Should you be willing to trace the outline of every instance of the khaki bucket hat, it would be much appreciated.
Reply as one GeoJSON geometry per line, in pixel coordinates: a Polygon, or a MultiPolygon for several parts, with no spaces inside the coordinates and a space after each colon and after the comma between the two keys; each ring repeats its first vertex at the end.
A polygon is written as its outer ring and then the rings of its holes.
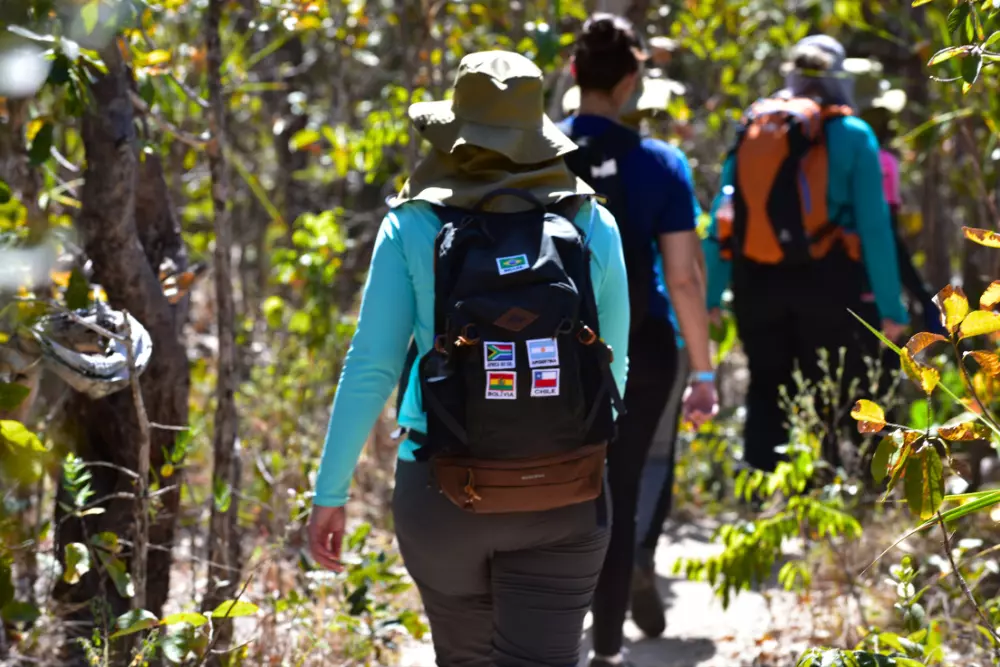
{"type": "Polygon", "coordinates": [[[423,137],[437,149],[449,154],[462,145],[471,145],[498,152],[517,164],[534,164],[553,160],[577,149],[576,144],[556,127],[544,112],[543,73],[534,63],[524,56],[511,52],[495,50],[469,54],[462,59],[456,77],[452,100],[414,103],[409,109],[409,117],[423,137]]]}

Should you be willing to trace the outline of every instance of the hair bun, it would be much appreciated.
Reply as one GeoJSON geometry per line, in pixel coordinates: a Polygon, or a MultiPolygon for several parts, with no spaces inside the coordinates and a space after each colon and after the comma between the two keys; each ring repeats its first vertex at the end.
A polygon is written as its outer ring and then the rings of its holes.
{"type": "Polygon", "coordinates": [[[606,51],[623,47],[623,41],[627,41],[627,34],[618,23],[616,16],[609,14],[596,14],[584,24],[580,38],[585,44],[587,48],[593,51],[606,51]]]}

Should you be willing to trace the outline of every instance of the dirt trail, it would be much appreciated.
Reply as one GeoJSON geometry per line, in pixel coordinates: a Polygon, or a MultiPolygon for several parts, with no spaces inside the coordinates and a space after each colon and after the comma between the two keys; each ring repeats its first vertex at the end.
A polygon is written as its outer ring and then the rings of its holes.
{"type": "MultiPolygon", "coordinates": [[[[778,589],[747,592],[736,597],[726,611],[714,597],[709,585],[676,578],[671,575],[672,566],[678,557],[706,556],[717,552],[718,548],[710,543],[712,524],[705,520],[690,524],[669,526],[657,554],[658,585],[667,607],[667,630],[664,637],[653,640],[644,639],[636,626],[628,620],[626,627],[628,658],[638,667],[792,667],[795,663],[794,656],[805,647],[793,638],[807,636],[810,620],[806,611],[795,603],[794,597],[778,589]]],[[[434,667],[434,654],[428,642],[413,643],[404,650],[401,667],[434,667]]],[[[590,650],[589,637],[585,637],[580,666],[585,667],[590,650]]],[[[589,616],[584,630],[589,629],[589,616]]]]}

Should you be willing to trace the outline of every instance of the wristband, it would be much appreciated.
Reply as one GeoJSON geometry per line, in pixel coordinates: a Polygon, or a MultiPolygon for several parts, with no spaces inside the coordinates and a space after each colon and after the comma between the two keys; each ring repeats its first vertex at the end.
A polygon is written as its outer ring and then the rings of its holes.
{"type": "Polygon", "coordinates": [[[689,379],[690,383],[714,383],[716,376],[714,369],[709,371],[704,371],[692,372],[689,379]]]}

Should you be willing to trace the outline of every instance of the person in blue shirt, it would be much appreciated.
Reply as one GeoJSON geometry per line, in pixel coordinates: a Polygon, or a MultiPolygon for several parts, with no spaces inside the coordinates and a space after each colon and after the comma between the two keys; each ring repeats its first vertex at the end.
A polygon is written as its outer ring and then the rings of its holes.
{"type": "MultiPolygon", "coordinates": [[[[339,572],[349,489],[358,458],[371,429],[400,378],[411,337],[422,358],[433,346],[435,311],[435,240],[442,226],[433,205],[471,209],[485,194],[508,189],[527,191],[547,207],[594,191],[572,175],[561,157],[577,148],[543,113],[543,73],[525,57],[501,50],[467,55],[461,63],[452,103],[420,103],[410,108],[410,114],[432,151],[418,164],[379,228],[354,336],[340,377],[315,486],[314,505],[309,527],[310,550],[318,565],[339,572]],[[426,105],[435,105],[435,115],[426,112],[426,105]]],[[[543,511],[493,514],[467,513],[447,499],[433,483],[431,463],[416,458],[417,444],[407,439],[399,448],[393,503],[394,524],[404,562],[420,592],[430,625],[439,667],[575,665],[579,655],[583,622],[591,601],[608,542],[606,498],[543,511]]],[[[627,278],[619,232],[611,213],[588,197],[573,219],[590,247],[590,270],[601,338],[615,351],[610,371],[620,392],[625,389],[630,314],[627,278]]],[[[427,420],[415,364],[402,403],[398,423],[412,432],[427,434],[427,420]]],[[[491,200],[490,211],[514,214],[527,208],[521,199],[503,196],[491,200]]]]}
{"type": "MultiPolygon", "coordinates": [[[[845,347],[841,403],[847,406],[837,422],[846,425],[850,406],[858,396],[847,395],[853,380],[867,376],[865,358],[878,355],[878,342],[849,312],[862,312],[862,294],[872,291],[884,334],[898,341],[909,318],[902,300],[899,269],[888,207],[883,192],[878,142],[870,126],[852,115],[828,119],[823,128],[828,161],[827,210],[842,213],[832,222],[855,234],[860,241],[860,262],[850,259],[846,251],[838,247],[823,258],[800,266],[770,266],[723,258],[720,247],[717,210],[722,195],[716,198],[710,232],[704,246],[708,276],[707,302],[713,317],[718,319],[724,291],[732,285],[734,315],[750,372],[744,440],[745,462],[758,469],[772,471],[781,458],[774,448],[788,443],[787,419],[779,400],[781,385],[794,394],[793,371],[798,365],[807,379],[819,380],[818,350],[827,350],[834,368],[845,347]]],[[[854,105],[850,78],[842,65],[846,54],[840,43],[827,35],[805,37],[795,48],[784,93],[791,97],[816,99],[821,105],[854,105]]],[[[722,170],[721,188],[735,184],[736,158],[730,153],[722,170]]],[[[824,454],[833,465],[839,464],[839,442],[833,431],[824,443],[824,454]]]]}
{"type": "Polygon", "coordinates": [[[644,137],[619,122],[621,111],[636,89],[645,52],[629,21],[611,14],[595,14],[586,22],[577,40],[572,66],[581,97],[578,112],[561,125],[577,143],[608,148],[627,147],[599,165],[574,168],[578,176],[592,183],[609,176],[618,180],[605,183],[619,192],[619,199],[608,204],[620,217],[631,291],[630,372],[624,398],[627,412],[619,422],[619,435],[608,456],[608,475],[613,511],[612,537],[593,603],[593,667],[624,664],[622,628],[628,608],[636,542],[636,512],[639,483],[648,452],[678,371],[675,331],[670,318],[669,294],[694,372],[685,395],[685,414],[700,422],[716,414],[717,402],[708,339],[708,319],[704,301],[704,282],[698,263],[698,243],[693,192],[684,159],[663,141],[644,137]],[[662,256],[665,281],[658,280],[655,267],[662,256]]]}

